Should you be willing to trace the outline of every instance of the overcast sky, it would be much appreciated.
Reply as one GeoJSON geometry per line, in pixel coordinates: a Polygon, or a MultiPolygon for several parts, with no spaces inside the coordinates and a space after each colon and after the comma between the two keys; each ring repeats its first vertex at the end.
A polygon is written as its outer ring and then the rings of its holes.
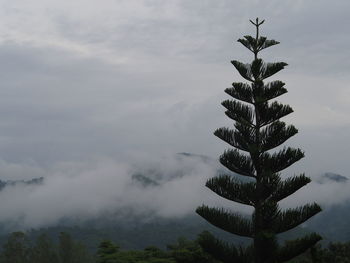
{"type": "Polygon", "coordinates": [[[275,78],[287,83],[288,93],[281,100],[290,104],[296,111],[287,121],[296,125],[301,131],[291,143],[305,148],[307,158],[303,161],[306,170],[325,170],[346,174],[349,152],[348,141],[350,133],[350,101],[349,73],[350,63],[348,17],[349,1],[279,1],[216,1],[204,0],[196,1],[158,0],[111,1],[77,0],[66,2],[51,0],[20,1],[16,0],[1,1],[0,13],[0,140],[1,158],[11,162],[22,162],[30,160],[40,163],[50,163],[64,160],[81,159],[104,155],[108,156],[123,155],[128,152],[148,152],[156,154],[183,152],[193,152],[216,157],[227,147],[211,134],[217,127],[230,125],[219,102],[226,98],[223,90],[233,82],[241,80],[229,61],[236,58],[249,63],[253,56],[235,40],[246,34],[254,34],[254,29],[248,20],[258,16],[267,20],[262,28],[262,34],[280,41],[280,45],[260,53],[268,61],[285,61],[290,65],[275,78]]]}
{"type": "Polygon", "coordinates": [[[258,17],[266,20],[261,29],[262,34],[281,42],[281,44],[262,52],[260,56],[267,61],[284,61],[290,65],[272,78],[286,82],[289,92],[279,100],[290,104],[296,112],[284,120],[295,125],[300,133],[286,144],[301,147],[307,157],[293,167],[292,172],[303,171],[312,176],[328,171],[349,176],[350,136],[350,53],[348,47],[350,42],[349,21],[350,2],[346,0],[327,1],[295,0],[252,0],[248,1],[226,0],[103,0],[77,0],[69,1],[47,0],[24,1],[16,0],[0,0],[0,158],[0,179],[28,178],[51,175],[47,172],[63,163],[86,162],[104,159],[127,163],[138,156],[160,156],[182,152],[190,152],[217,158],[228,147],[212,134],[216,128],[233,125],[225,116],[221,101],[228,98],[223,91],[233,83],[242,80],[229,62],[234,59],[250,63],[253,55],[235,40],[247,34],[254,34],[254,29],[249,20],[258,17]]]}

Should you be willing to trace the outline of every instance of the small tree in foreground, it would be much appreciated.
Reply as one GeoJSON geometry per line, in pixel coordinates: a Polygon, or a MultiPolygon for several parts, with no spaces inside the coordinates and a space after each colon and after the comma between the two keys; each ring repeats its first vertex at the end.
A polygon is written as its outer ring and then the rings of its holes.
{"type": "Polygon", "coordinates": [[[287,64],[283,62],[267,63],[257,56],[261,50],[280,43],[259,35],[259,27],[264,21],[259,22],[257,17],[256,22],[250,21],[256,28],[256,37],[246,36],[238,41],[254,54],[254,60],[247,65],[233,59],[232,63],[242,77],[251,83],[234,82],[225,92],[236,100],[225,100],[222,104],[226,109],[226,115],[233,120],[235,129],[221,128],[215,131],[215,135],[235,148],[226,151],[220,157],[220,163],[233,172],[252,179],[243,181],[238,180],[235,176],[223,175],[209,179],[205,185],[220,196],[229,200],[253,207],[254,211],[251,219],[242,216],[231,212],[225,209],[211,208],[204,205],[197,208],[196,212],[210,223],[228,232],[253,239],[253,245],[244,249],[236,247],[216,239],[209,233],[204,233],[199,237],[202,248],[224,263],[254,262],[259,263],[266,263],[285,262],[304,252],[313,246],[322,238],[315,232],[297,240],[286,242],[284,246],[279,245],[276,239],[276,235],[294,228],[321,211],[320,206],[315,203],[292,209],[281,210],[277,203],[292,194],[310,182],[309,178],[302,174],[282,180],[280,172],[304,157],[304,153],[299,149],[284,147],[272,154],[271,150],[279,146],[299,131],[292,125],[287,125],[279,119],[293,112],[292,107],[271,100],[287,92],[282,81],[275,81],[264,83],[265,79],[282,70],[287,64]]]}

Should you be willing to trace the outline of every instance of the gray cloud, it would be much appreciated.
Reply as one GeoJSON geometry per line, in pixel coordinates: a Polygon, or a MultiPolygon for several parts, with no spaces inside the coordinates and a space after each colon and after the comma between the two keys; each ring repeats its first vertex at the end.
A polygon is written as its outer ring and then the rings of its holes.
{"type": "MultiPolygon", "coordinates": [[[[248,20],[258,16],[266,19],[262,33],[281,42],[282,44],[261,54],[267,60],[283,60],[291,65],[276,78],[285,81],[290,92],[280,99],[295,108],[295,113],[285,120],[299,127],[300,133],[288,143],[303,148],[307,157],[285,173],[308,172],[312,177],[327,171],[348,175],[347,158],[350,154],[347,144],[349,140],[349,53],[346,46],[349,41],[347,26],[349,3],[345,0],[337,1],[337,5],[323,0],[315,4],[308,1],[197,1],[174,0],[170,1],[105,1],[101,4],[91,0],[79,0],[69,3],[53,0],[39,0],[29,4],[22,1],[1,1],[0,16],[0,140],[1,178],[13,177],[17,179],[41,176],[49,177],[45,194],[54,194],[66,183],[76,187],[78,194],[75,207],[58,209],[57,217],[74,214],[84,196],[79,197],[78,179],[73,179],[68,175],[74,173],[86,188],[96,183],[92,178],[103,172],[102,164],[84,165],[92,159],[112,159],[122,163],[121,167],[113,162],[106,162],[107,174],[120,174],[126,178],[129,154],[155,156],[180,152],[196,152],[217,158],[227,146],[211,134],[217,127],[233,125],[224,115],[220,103],[226,97],[223,91],[231,82],[241,80],[230,64],[231,58],[249,62],[252,57],[236,40],[245,34],[254,32],[248,20]],[[61,168],[61,163],[72,163],[68,170],[61,168]]],[[[5,204],[18,215],[25,210],[20,194],[11,207],[9,202],[5,204]]],[[[23,190],[37,201],[43,190],[34,188],[23,190]]],[[[98,207],[107,208],[113,198],[100,199],[98,207]]],[[[81,207],[80,213],[90,213],[85,202],[81,207]]],[[[102,178],[101,184],[120,182],[102,178]]],[[[148,194],[150,199],[160,196],[161,192],[148,194]]],[[[204,182],[196,176],[192,184],[204,182]]],[[[26,216],[28,222],[34,222],[34,216],[26,216]]],[[[45,223],[55,219],[44,218],[45,223]]]]}

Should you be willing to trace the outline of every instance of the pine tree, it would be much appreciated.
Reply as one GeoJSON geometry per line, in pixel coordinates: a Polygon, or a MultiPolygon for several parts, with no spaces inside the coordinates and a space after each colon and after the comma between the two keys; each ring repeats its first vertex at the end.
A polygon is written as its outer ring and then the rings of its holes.
{"type": "Polygon", "coordinates": [[[217,239],[207,232],[202,234],[199,239],[203,249],[210,253],[223,262],[245,262],[266,263],[285,262],[302,253],[317,243],[321,238],[318,234],[313,233],[299,239],[286,242],[283,246],[278,244],[276,235],[294,228],[321,211],[320,206],[315,203],[291,209],[282,210],[277,203],[292,194],[310,182],[311,180],[303,174],[281,180],[281,171],[303,158],[304,154],[302,150],[289,147],[279,147],[287,140],[299,131],[292,125],[287,125],[279,119],[293,112],[291,107],[271,100],[286,93],[285,83],[277,80],[266,83],[265,79],[270,77],[284,68],[287,64],[283,62],[265,63],[258,55],[260,51],[280,43],[259,35],[259,27],[264,21],[259,22],[258,17],[255,22],[249,20],[256,28],[256,37],[246,36],[238,41],[254,54],[253,62],[248,65],[233,59],[232,63],[239,73],[248,83],[234,82],[231,87],[224,91],[235,100],[226,100],[221,103],[226,109],[225,114],[234,121],[234,129],[224,128],[217,129],[214,134],[234,148],[225,151],[220,157],[220,163],[233,172],[251,179],[242,181],[231,175],[221,175],[208,180],[206,186],[220,196],[229,200],[253,207],[254,211],[250,219],[222,208],[213,208],[203,205],[197,208],[196,212],[213,225],[233,234],[253,239],[253,244],[246,248],[239,248],[217,239]],[[271,151],[278,146],[279,150],[271,151]]]}

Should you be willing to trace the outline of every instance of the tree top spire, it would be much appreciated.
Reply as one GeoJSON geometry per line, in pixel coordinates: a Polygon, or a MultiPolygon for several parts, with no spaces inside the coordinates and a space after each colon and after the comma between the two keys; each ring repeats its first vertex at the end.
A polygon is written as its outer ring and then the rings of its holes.
{"type": "Polygon", "coordinates": [[[256,18],[256,22],[254,22],[251,20],[249,20],[252,24],[258,27],[259,26],[264,23],[265,20],[263,20],[260,22],[259,23],[259,18],[256,18]]]}

